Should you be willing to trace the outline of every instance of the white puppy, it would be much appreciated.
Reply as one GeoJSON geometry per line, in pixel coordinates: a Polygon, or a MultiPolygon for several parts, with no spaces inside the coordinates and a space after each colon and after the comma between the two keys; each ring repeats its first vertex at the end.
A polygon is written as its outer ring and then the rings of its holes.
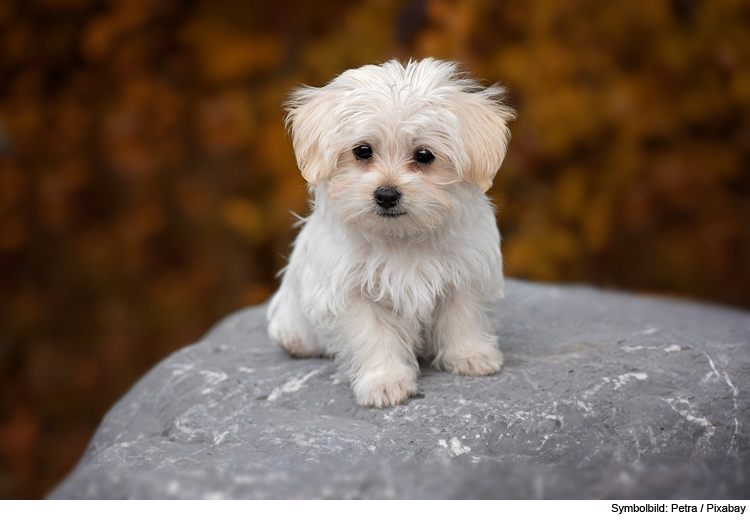
{"type": "Polygon", "coordinates": [[[380,407],[398,404],[417,392],[418,355],[432,359],[432,365],[460,375],[488,375],[500,371],[503,359],[485,312],[491,302],[504,296],[500,238],[492,206],[486,194],[505,156],[509,133],[506,123],[514,117],[513,111],[502,103],[503,89],[498,86],[487,88],[461,74],[453,63],[429,59],[402,64],[396,61],[346,71],[323,88],[303,87],[291,94],[287,119],[300,171],[309,184],[312,196],[312,214],[303,222],[280,288],[271,300],[268,315],[270,336],[294,357],[335,356],[350,379],[358,404],[380,407]]]}

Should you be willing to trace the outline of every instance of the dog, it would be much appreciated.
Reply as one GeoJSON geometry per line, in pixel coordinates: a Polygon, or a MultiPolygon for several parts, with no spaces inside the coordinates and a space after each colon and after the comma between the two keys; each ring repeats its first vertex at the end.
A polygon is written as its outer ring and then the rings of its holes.
{"type": "Polygon", "coordinates": [[[455,63],[426,59],[403,64],[395,60],[345,71],[323,88],[304,86],[293,92],[288,102],[286,122],[300,171],[310,189],[312,213],[303,220],[278,291],[273,296],[267,309],[269,336],[294,358],[334,356],[350,382],[357,402],[364,406],[384,407],[399,404],[418,393],[419,357],[430,361],[434,367],[460,375],[483,376],[499,372],[504,360],[486,312],[490,304],[504,296],[501,248],[493,206],[486,195],[503,161],[510,137],[508,125],[516,113],[504,103],[505,90],[499,84],[487,88],[460,71],[455,63]]]}

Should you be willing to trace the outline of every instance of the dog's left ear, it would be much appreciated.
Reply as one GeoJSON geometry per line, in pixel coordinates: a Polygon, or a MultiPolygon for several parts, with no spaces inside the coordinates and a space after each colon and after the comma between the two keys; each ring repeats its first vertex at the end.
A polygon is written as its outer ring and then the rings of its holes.
{"type": "Polygon", "coordinates": [[[493,180],[505,157],[510,136],[507,123],[515,118],[515,112],[503,102],[504,90],[500,85],[486,88],[473,85],[454,95],[454,112],[459,121],[461,129],[461,137],[468,160],[463,165],[459,175],[465,180],[476,185],[485,193],[492,185],[493,180]]]}

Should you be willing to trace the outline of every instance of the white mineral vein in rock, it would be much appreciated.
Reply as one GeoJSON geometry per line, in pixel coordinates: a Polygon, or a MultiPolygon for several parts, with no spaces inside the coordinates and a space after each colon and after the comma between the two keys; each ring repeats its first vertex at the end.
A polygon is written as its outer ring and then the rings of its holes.
{"type": "Polygon", "coordinates": [[[295,377],[289,380],[280,387],[275,387],[268,397],[268,401],[276,401],[282,394],[295,392],[300,390],[304,385],[306,381],[323,370],[321,367],[312,371],[302,376],[295,377]]]}
{"type": "Polygon", "coordinates": [[[620,350],[627,352],[632,352],[644,350],[656,350],[660,348],[659,346],[650,346],[642,345],[630,346],[626,345],[620,347],[620,350]]]}
{"type": "Polygon", "coordinates": [[[703,377],[702,381],[705,383],[708,381],[716,381],[720,380],[722,376],[716,368],[712,358],[705,352],[703,353],[708,360],[711,370],[711,372],[706,373],[703,377]]]}
{"type": "Polygon", "coordinates": [[[193,369],[195,365],[191,364],[178,364],[173,367],[172,371],[172,375],[175,376],[180,376],[193,369]]]}
{"type": "Polygon", "coordinates": [[[610,381],[614,382],[614,386],[615,390],[619,389],[624,385],[631,379],[635,379],[641,381],[646,380],[649,376],[645,373],[635,372],[637,373],[629,373],[623,374],[614,379],[602,378],[606,381],[610,381]]]}
{"type": "Polygon", "coordinates": [[[685,398],[661,398],[668,403],[673,410],[682,416],[688,421],[696,423],[705,428],[708,436],[712,436],[715,428],[705,417],[696,416],[692,414],[691,406],[689,400],[685,398]],[[687,409],[677,409],[677,403],[685,405],[687,409]]]}
{"type": "Polygon", "coordinates": [[[627,373],[620,375],[615,378],[605,377],[601,378],[602,382],[598,383],[583,393],[584,397],[590,397],[600,390],[602,387],[608,383],[614,383],[614,389],[617,390],[633,379],[642,381],[648,378],[647,373],[637,372],[634,373],[627,373]]]}
{"type": "Polygon", "coordinates": [[[445,440],[439,440],[439,444],[443,447],[447,449],[449,448],[451,456],[457,456],[471,452],[471,448],[462,444],[460,440],[456,437],[453,437],[450,441],[450,448],[445,440]]]}
{"type": "Polygon", "coordinates": [[[211,385],[216,385],[228,379],[228,375],[223,371],[201,370],[200,373],[204,376],[207,383],[211,385]]]}

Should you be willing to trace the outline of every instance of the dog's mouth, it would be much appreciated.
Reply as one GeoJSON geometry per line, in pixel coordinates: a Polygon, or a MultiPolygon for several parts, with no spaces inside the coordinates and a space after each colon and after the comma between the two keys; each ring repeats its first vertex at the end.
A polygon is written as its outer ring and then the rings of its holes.
{"type": "Polygon", "coordinates": [[[378,216],[386,218],[394,218],[402,216],[407,214],[406,212],[402,211],[401,211],[380,210],[376,212],[378,216]]]}

